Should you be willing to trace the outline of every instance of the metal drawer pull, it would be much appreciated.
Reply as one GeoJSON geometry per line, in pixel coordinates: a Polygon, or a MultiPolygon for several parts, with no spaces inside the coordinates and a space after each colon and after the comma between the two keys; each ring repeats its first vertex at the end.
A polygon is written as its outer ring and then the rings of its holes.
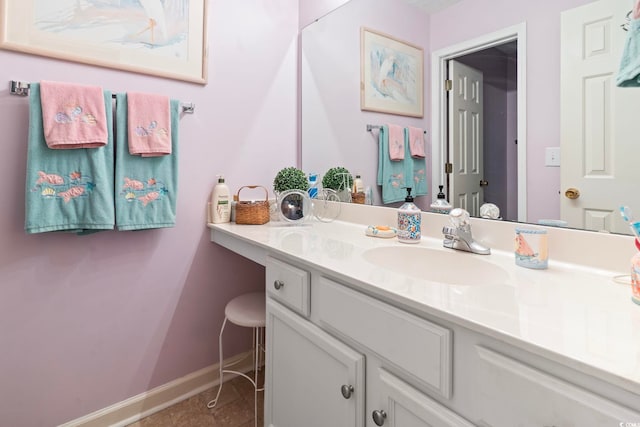
{"type": "Polygon", "coordinates": [[[387,416],[386,412],[383,410],[374,410],[372,414],[373,419],[376,425],[381,426],[383,425],[387,416]]]}
{"type": "Polygon", "coordinates": [[[343,396],[345,399],[349,399],[354,391],[354,387],[351,385],[342,385],[341,388],[341,392],[343,396]]]}
{"type": "Polygon", "coordinates": [[[280,280],[275,280],[274,283],[274,287],[276,290],[280,290],[283,286],[284,288],[284,282],[280,280]]]}

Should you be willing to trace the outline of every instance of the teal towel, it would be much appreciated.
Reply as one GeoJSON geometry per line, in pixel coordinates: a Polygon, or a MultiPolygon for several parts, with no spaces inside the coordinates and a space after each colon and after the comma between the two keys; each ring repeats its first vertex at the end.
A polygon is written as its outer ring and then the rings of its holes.
{"type": "Polygon", "coordinates": [[[170,100],[172,154],[158,157],[143,157],[130,154],[128,146],[128,107],[126,94],[116,94],[116,167],[115,176],[116,188],[115,192],[116,224],[118,230],[137,230],[153,228],[175,227],[178,175],[178,152],[179,102],[175,100],[170,100]]]}
{"type": "Polygon", "coordinates": [[[412,196],[423,196],[428,194],[428,189],[426,175],[426,159],[424,158],[410,156],[409,143],[410,140],[409,135],[409,129],[405,127],[404,130],[405,157],[406,169],[405,173],[408,178],[409,176],[412,181],[406,185],[412,187],[412,196]]]}
{"type": "Polygon", "coordinates": [[[616,80],[616,85],[620,87],[636,87],[640,86],[640,19],[631,21],[624,47],[619,70],[616,80]]]}
{"type": "MultiPolygon", "coordinates": [[[[406,175],[406,160],[407,154],[404,161],[391,161],[389,151],[389,130],[387,125],[382,125],[379,132],[379,141],[378,145],[379,151],[377,184],[382,186],[382,199],[384,204],[402,201],[404,201],[407,193],[405,188],[407,187],[405,179],[406,175]]],[[[409,152],[405,142],[405,153],[409,152]]]]}
{"type": "MultiPolygon", "coordinates": [[[[109,131],[107,145],[97,148],[65,149],[54,150],[47,147],[44,135],[39,83],[31,83],[29,101],[29,130],[26,174],[25,223],[25,231],[29,234],[53,231],[70,231],[79,234],[86,234],[101,230],[110,230],[114,228],[113,167],[114,167],[113,134],[109,131]]],[[[107,130],[113,129],[112,104],[111,92],[104,91],[107,130]]]]}

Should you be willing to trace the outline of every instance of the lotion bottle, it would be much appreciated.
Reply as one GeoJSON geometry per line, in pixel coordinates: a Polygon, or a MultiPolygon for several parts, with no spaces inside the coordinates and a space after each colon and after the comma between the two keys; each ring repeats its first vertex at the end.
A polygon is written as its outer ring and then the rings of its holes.
{"type": "Polygon", "coordinates": [[[407,195],[405,199],[405,203],[398,209],[398,219],[397,236],[399,241],[403,243],[419,243],[421,240],[421,211],[413,202],[413,198],[411,195],[411,188],[407,188],[407,195]]]}
{"type": "Polygon", "coordinates": [[[230,221],[231,211],[231,203],[229,189],[226,184],[223,176],[219,175],[217,183],[212,190],[210,207],[211,211],[210,215],[212,223],[225,223],[230,221]]]}

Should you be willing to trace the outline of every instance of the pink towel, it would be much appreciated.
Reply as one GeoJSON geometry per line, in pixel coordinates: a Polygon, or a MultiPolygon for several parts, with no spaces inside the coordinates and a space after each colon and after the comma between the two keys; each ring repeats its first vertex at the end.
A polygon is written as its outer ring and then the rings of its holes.
{"type": "Polygon", "coordinates": [[[128,118],[128,143],[130,155],[140,155],[144,157],[155,157],[171,154],[171,135],[170,102],[169,98],[163,95],[127,92],[128,118]]]}
{"type": "Polygon", "coordinates": [[[48,81],[40,81],[40,99],[42,110],[44,135],[47,146],[52,149],[63,149],[96,148],[106,145],[108,140],[108,134],[103,91],[100,87],[48,81]]]}
{"type": "Polygon", "coordinates": [[[400,126],[391,124],[387,124],[389,131],[389,156],[392,161],[398,161],[404,159],[404,129],[400,126]]]}
{"type": "Polygon", "coordinates": [[[412,127],[408,127],[409,131],[409,146],[410,152],[412,157],[417,158],[425,158],[424,137],[424,130],[421,128],[412,127]]]}

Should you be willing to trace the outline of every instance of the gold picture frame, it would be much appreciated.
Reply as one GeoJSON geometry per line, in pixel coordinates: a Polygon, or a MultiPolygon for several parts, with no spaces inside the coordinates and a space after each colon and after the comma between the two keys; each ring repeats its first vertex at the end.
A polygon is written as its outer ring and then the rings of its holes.
{"type": "Polygon", "coordinates": [[[382,112],[392,114],[414,117],[424,117],[424,95],[423,91],[424,79],[424,50],[420,47],[366,27],[361,27],[361,110],[382,112]]]}
{"type": "Polygon", "coordinates": [[[203,84],[207,84],[206,9],[207,0],[174,0],[163,3],[159,0],[149,0],[144,2],[92,0],[79,1],[75,0],[0,0],[0,48],[59,59],[203,84]]]}

